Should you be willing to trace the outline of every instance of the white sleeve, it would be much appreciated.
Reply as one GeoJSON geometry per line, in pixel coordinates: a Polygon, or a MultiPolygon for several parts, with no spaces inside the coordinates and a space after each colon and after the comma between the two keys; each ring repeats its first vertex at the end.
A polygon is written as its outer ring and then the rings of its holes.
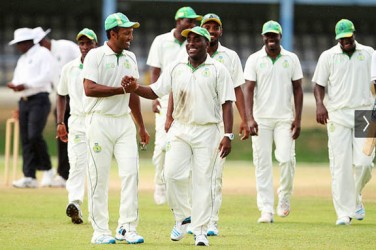
{"type": "Polygon", "coordinates": [[[70,64],[69,63],[65,65],[64,65],[62,70],[59,82],[57,88],[57,93],[62,96],[69,95],[68,86],[68,84],[70,64]]]}
{"type": "Polygon", "coordinates": [[[170,71],[171,67],[169,67],[168,70],[162,72],[162,73],[156,82],[150,85],[151,88],[156,95],[161,98],[162,97],[170,93],[172,86],[171,77],[171,73],[170,71]]]}
{"type": "Polygon", "coordinates": [[[234,55],[235,53],[234,60],[232,63],[232,69],[231,76],[234,86],[233,84],[234,88],[235,88],[245,83],[245,81],[242,66],[241,61],[239,57],[235,52],[234,55]]]}
{"type": "Polygon", "coordinates": [[[244,77],[246,80],[253,81],[257,81],[256,63],[256,56],[250,55],[252,56],[249,56],[246,62],[244,70],[244,77]]]}
{"type": "Polygon", "coordinates": [[[326,87],[329,79],[330,74],[329,70],[328,53],[324,52],[323,52],[320,57],[316,66],[316,67],[312,80],[312,82],[316,83],[321,86],[326,87]]]}
{"type": "Polygon", "coordinates": [[[295,81],[303,78],[303,74],[302,69],[299,58],[294,54],[293,56],[294,64],[292,77],[292,81],[295,81]]]}
{"type": "Polygon", "coordinates": [[[219,64],[218,67],[219,67],[218,71],[217,80],[217,84],[218,96],[221,103],[222,104],[226,102],[227,101],[236,101],[234,89],[234,85],[231,78],[230,74],[222,64],[219,64]]]}
{"type": "Polygon", "coordinates": [[[376,52],[373,52],[371,66],[371,80],[374,81],[376,80],[376,52]]]}
{"type": "Polygon", "coordinates": [[[36,88],[41,86],[43,85],[44,86],[46,82],[53,83],[56,75],[56,64],[57,64],[56,60],[48,50],[41,50],[39,51],[40,55],[38,57],[38,62],[40,66],[39,68],[42,69],[38,72],[38,76],[29,81],[28,81],[24,84],[28,87],[32,86],[32,88],[36,88]]]}
{"type": "Polygon", "coordinates": [[[83,78],[86,79],[90,80],[94,82],[98,83],[99,75],[98,70],[97,59],[96,61],[97,54],[95,50],[90,50],[86,56],[83,65],[83,78]]]}

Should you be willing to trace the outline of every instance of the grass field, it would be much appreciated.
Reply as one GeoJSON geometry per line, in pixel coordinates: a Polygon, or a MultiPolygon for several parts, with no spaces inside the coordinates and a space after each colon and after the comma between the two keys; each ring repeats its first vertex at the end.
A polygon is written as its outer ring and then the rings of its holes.
{"type": "MultiPolygon", "coordinates": [[[[269,225],[256,223],[259,216],[256,206],[254,169],[249,161],[227,161],[224,176],[224,198],[220,216],[220,236],[208,238],[212,249],[374,249],[374,240],[376,236],[376,180],[371,180],[363,195],[367,213],[366,219],[362,221],[353,221],[351,226],[335,226],[336,217],[332,204],[331,198],[329,169],[326,163],[306,164],[298,163],[296,174],[291,214],[286,218],[275,217],[275,223],[269,225]]],[[[87,199],[83,207],[85,223],[81,225],[73,225],[65,214],[65,207],[67,203],[67,192],[63,189],[42,188],[31,190],[16,189],[4,186],[3,160],[0,156],[0,249],[125,249],[189,249],[194,249],[192,236],[188,236],[179,242],[172,242],[169,238],[169,234],[174,222],[171,213],[166,205],[158,206],[153,203],[152,195],[154,170],[149,160],[142,160],[140,167],[139,203],[140,213],[138,232],[145,237],[145,243],[140,245],[129,245],[125,246],[121,243],[111,246],[102,246],[89,244],[92,232],[91,225],[87,223],[87,199]]],[[[119,182],[115,165],[112,169],[110,192],[110,226],[113,231],[116,227],[118,215],[119,201],[119,182]]],[[[275,166],[275,183],[277,183],[278,170],[275,166]]]]}

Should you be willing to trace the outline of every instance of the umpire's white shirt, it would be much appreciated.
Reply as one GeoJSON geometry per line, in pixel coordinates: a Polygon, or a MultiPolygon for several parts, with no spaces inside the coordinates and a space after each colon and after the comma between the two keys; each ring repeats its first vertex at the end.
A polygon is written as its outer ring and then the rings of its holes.
{"type": "Polygon", "coordinates": [[[372,94],[370,90],[371,80],[371,59],[374,51],[371,47],[362,45],[356,42],[356,49],[352,56],[350,57],[345,53],[342,50],[339,43],[335,46],[323,52],[320,57],[317,65],[315,71],[312,81],[319,85],[327,88],[328,94],[328,99],[327,108],[329,112],[341,109],[353,109],[363,107],[369,107],[373,102],[372,94]]]}
{"type": "Polygon", "coordinates": [[[206,61],[195,69],[190,65],[187,57],[168,66],[167,70],[164,71],[156,83],[151,85],[152,90],[159,96],[165,95],[173,91],[174,104],[173,119],[181,123],[191,125],[199,125],[216,124],[222,121],[221,111],[222,107],[221,105],[227,101],[235,101],[235,95],[232,81],[230,75],[223,65],[207,55],[206,61]]]}
{"type": "Polygon", "coordinates": [[[84,94],[83,85],[83,77],[82,73],[83,65],[81,62],[81,56],[68,63],[63,67],[60,79],[57,90],[57,94],[64,96],[69,95],[70,99],[70,115],[84,116],[83,99],[84,94]]]}
{"type": "MultiPolygon", "coordinates": [[[[124,50],[121,54],[117,55],[106,43],[103,46],[90,50],[84,60],[83,77],[96,83],[112,87],[120,87],[122,78],[127,75],[132,76],[137,79],[139,78],[138,66],[137,65],[136,58],[133,52],[124,50]]],[[[112,116],[122,116],[130,113],[129,104],[129,94],[122,95],[118,95],[107,97],[98,98],[96,97],[84,97],[84,105],[85,113],[95,113],[112,116]]]]}
{"type": "Polygon", "coordinates": [[[273,63],[272,59],[267,54],[264,45],[262,49],[249,56],[246,62],[244,73],[245,80],[256,81],[254,97],[254,118],[260,118],[293,119],[294,114],[293,109],[292,98],[293,94],[292,81],[298,80],[303,78],[302,69],[298,57],[293,53],[286,50],[281,47],[280,57],[273,63]]]}
{"type": "Polygon", "coordinates": [[[36,44],[20,57],[17,63],[13,76],[12,83],[16,85],[24,84],[26,87],[26,89],[20,93],[23,97],[34,95],[43,92],[51,93],[51,86],[55,76],[56,62],[49,50],[36,44]]]}

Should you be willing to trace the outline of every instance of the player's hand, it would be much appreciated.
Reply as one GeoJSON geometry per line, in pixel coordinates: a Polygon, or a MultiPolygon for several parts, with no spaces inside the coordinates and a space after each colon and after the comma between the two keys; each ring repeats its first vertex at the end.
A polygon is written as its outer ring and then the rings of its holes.
{"type": "Polygon", "coordinates": [[[316,121],[319,123],[324,125],[327,124],[328,118],[329,120],[328,112],[326,108],[323,104],[318,104],[316,108],[316,121]]]}
{"type": "Polygon", "coordinates": [[[231,150],[231,140],[227,137],[223,137],[223,138],[220,143],[219,148],[220,152],[220,156],[221,158],[225,158],[226,156],[230,154],[231,150]]]}
{"type": "Polygon", "coordinates": [[[156,99],[152,101],[152,111],[155,113],[160,113],[160,109],[161,107],[160,103],[158,99],[156,99]]]}
{"type": "Polygon", "coordinates": [[[140,144],[144,145],[143,146],[144,149],[146,145],[149,144],[150,140],[150,136],[146,129],[144,128],[140,128],[139,131],[140,140],[140,144]]]}
{"type": "Polygon", "coordinates": [[[240,140],[245,140],[249,138],[250,132],[250,128],[248,126],[247,122],[243,121],[240,123],[239,132],[239,136],[241,136],[240,140]]]}
{"type": "Polygon", "coordinates": [[[250,131],[250,135],[253,136],[257,136],[258,134],[258,125],[256,121],[252,118],[250,120],[249,118],[248,124],[250,131]]]}
{"type": "Polygon", "coordinates": [[[295,141],[299,136],[301,131],[301,122],[297,120],[294,120],[291,125],[292,137],[295,141]]]}
{"type": "Polygon", "coordinates": [[[174,120],[172,117],[173,116],[166,116],[165,127],[166,134],[168,132],[174,120]]]}
{"type": "Polygon", "coordinates": [[[25,90],[26,89],[24,84],[16,85],[10,82],[8,84],[7,82],[7,87],[11,89],[16,92],[25,90]]]}
{"type": "Polygon", "coordinates": [[[66,125],[64,124],[58,124],[57,127],[57,134],[56,138],[58,138],[63,142],[67,143],[68,141],[68,134],[66,129],[66,125]]]}
{"type": "Polygon", "coordinates": [[[131,93],[137,90],[139,86],[136,79],[134,77],[130,76],[124,76],[122,79],[121,84],[123,88],[124,88],[127,93],[131,93]]]}

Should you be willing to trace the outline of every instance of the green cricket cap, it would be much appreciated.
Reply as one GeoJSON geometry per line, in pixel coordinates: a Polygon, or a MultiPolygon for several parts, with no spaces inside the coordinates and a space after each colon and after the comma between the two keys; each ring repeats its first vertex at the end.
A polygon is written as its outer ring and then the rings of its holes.
{"type": "Polygon", "coordinates": [[[338,21],[335,27],[335,33],[336,35],[335,39],[337,40],[339,39],[353,36],[353,34],[355,30],[354,24],[349,20],[347,19],[340,19],[342,20],[338,21]]]}
{"type": "Polygon", "coordinates": [[[175,16],[175,20],[185,18],[191,19],[195,19],[199,21],[202,19],[202,16],[196,14],[196,12],[190,7],[183,7],[179,9],[178,9],[175,16]]]}
{"type": "Polygon", "coordinates": [[[220,17],[218,15],[211,13],[206,14],[203,18],[202,18],[200,26],[202,26],[207,22],[212,21],[217,22],[221,27],[222,25],[222,23],[220,17]]]}
{"type": "Polygon", "coordinates": [[[190,32],[192,32],[204,37],[210,42],[211,40],[210,34],[206,29],[199,26],[196,26],[190,29],[187,29],[183,30],[181,34],[183,37],[187,37],[190,32]]]}
{"type": "Polygon", "coordinates": [[[76,37],[76,41],[77,41],[83,36],[84,36],[90,39],[91,40],[95,40],[93,41],[98,42],[97,36],[96,35],[94,31],[90,29],[86,28],[83,29],[78,33],[76,37]]]}
{"type": "Polygon", "coordinates": [[[265,22],[262,28],[262,32],[261,34],[263,35],[267,33],[274,33],[283,35],[282,34],[282,29],[281,25],[277,22],[272,20],[265,22]]]}
{"type": "Polygon", "coordinates": [[[109,30],[115,27],[130,28],[137,28],[141,25],[137,22],[133,22],[129,20],[127,16],[122,13],[118,12],[119,13],[115,13],[108,16],[105,21],[105,30],[109,30]]]}

